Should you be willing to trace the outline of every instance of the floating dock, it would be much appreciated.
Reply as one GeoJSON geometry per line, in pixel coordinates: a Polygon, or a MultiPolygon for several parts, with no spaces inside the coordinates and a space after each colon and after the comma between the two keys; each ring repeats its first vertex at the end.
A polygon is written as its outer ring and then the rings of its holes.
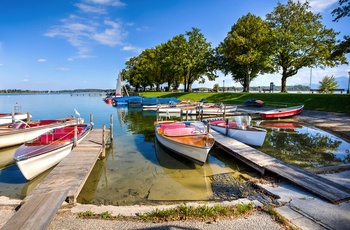
{"type": "Polygon", "coordinates": [[[82,188],[90,174],[98,158],[104,154],[106,141],[109,139],[110,131],[103,129],[93,129],[90,133],[78,146],[73,149],[71,153],[58,164],[30,193],[22,202],[18,210],[6,223],[1,230],[12,229],[46,229],[53,219],[58,210],[64,202],[68,202],[70,204],[74,204],[82,188]]]}

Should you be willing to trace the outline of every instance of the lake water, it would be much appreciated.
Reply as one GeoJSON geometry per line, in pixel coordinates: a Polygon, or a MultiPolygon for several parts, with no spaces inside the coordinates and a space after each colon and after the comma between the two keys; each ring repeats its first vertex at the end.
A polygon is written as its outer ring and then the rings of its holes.
{"type": "MultiPolygon", "coordinates": [[[[32,120],[60,118],[74,115],[75,108],[88,123],[90,114],[93,114],[94,128],[101,128],[104,124],[109,128],[110,115],[113,115],[114,139],[112,145],[107,150],[106,158],[97,162],[78,198],[78,202],[83,203],[111,205],[125,205],[166,203],[180,201],[202,201],[214,199],[213,190],[213,181],[217,175],[229,175],[238,180],[240,178],[259,177],[259,174],[252,169],[218,149],[213,148],[210,152],[207,162],[202,167],[192,163],[165,150],[156,143],[154,133],[153,124],[156,119],[155,113],[143,111],[139,108],[115,107],[105,104],[99,94],[86,94],[36,95],[0,95],[0,112],[11,112],[16,103],[22,107],[22,112],[31,112],[32,120]]],[[[277,121],[269,122],[258,120],[252,120],[256,125],[268,130],[264,145],[258,149],[281,160],[307,169],[350,163],[350,144],[321,130],[291,121],[282,123],[277,121]]],[[[0,150],[0,196],[7,196],[13,198],[23,198],[50,172],[48,171],[28,183],[22,175],[17,166],[13,164],[13,154],[17,147],[12,147],[0,150]]]]}

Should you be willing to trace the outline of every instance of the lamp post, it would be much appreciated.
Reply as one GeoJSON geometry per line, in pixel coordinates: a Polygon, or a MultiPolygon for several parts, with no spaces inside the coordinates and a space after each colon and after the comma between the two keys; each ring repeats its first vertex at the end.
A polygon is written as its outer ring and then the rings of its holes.
{"type": "Polygon", "coordinates": [[[347,94],[349,94],[350,92],[349,87],[350,89],[350,72],[349,70],[348,75],[349,75],[348,86],[347,94]]]}
{"type": "MultiPolygon", "coordinates": [[[[223,92],[225,92],[225,88],[224,87],[225,87],[224,82],[225,84],[225,80],[223,80],[223,88],[223,92]]],[[[350,76],[350,71],[349,74],[350,76]]]]}

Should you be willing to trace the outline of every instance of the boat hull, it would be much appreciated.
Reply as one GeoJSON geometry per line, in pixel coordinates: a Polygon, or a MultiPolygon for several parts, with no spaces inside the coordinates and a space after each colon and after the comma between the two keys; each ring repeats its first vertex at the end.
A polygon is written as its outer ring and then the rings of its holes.
{"type": "Polygon", "coordinates": [[[33,127],[28,128],[14,129],[0,129],[0,148],[2,148],[21,144],[28,141],[33,139],[53,129],[63,127],[69,125],[71,125],[77,122],[77,120],[71,120],[69,121],[63,122],[59,122],[51,124],[33,127]]]}
{"type": "Polygon", "coordinates": [[[282,118],[291,117],[301,113],[303,111],[303,107],[305,106],[301,105],[303,106],[298,106],[286,108],[280,109],[271,110],[264,112],[262,112],[259,114],[261,118],[266,119],[282,118]]]}
{"type": "MultiPolygon", "coordinates": [[[[19,147],[15,153],[14,159],[16,163],[23,175],[27,180],[30,180],[56,165],[63,159],[73,150],[74,144],[72,138],[67,140],[50,142],[49,144],[41,145],[28,145],[24,144],[19,147]],[[33,154],[33,156],[30,155],[33,154]]],[[[84,132],[78,136],[77,145],[87,136],[90,131],[90,128],[85,128],[84,132]]]]}
{"type": "Polygon", "coordinates": [[[204,134],[196,136],[197,135],[190,135],[174,137],[170,137],[160,133],[159,127],[155,126],[155,131],[156,137],[160,144],[171,151],[192,161],[197,164],[202,165],[206,162],[208,154],[214,143],[214,140],[210,134],[204,134]],[[207,137],[207,145],[202,145],[188,144],[198,142],[194,139],[196,139],[201,141],[207,137]]]}
{"type": "MultiPolygon", "coordinates": [[[[11,124],[12,122],[12,115],[7,115],[9,116],[1,116],[0,119],[0,125],[11,124]]],[[[28,114],[24,114],[20,113],[22,114],[15,114],[14,119],[16,120],[14,121],[21,120],[26,120],[28,118],[27,115],[28,114]]]]}
{"type": "MultiPolygon", "coordinates": [[[[259,147],[263,145],[267,132],[266,130],[254,127],[251,127],[247,129],[232,128],[228,128],[228,131],[227,136],[228,136],[236,140],[249,145],[259,147]]],[[[226,135],[226,127],[221,126],[211,125],[210,128],[222,134],[226,135]]]]}

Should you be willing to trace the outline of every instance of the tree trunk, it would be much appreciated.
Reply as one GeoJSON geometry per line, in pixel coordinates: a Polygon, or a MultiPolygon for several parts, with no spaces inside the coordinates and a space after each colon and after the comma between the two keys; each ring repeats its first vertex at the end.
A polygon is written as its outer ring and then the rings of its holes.
{"type": "Polygon", "coordinates": [[[286,70],[283,70],[282,74],[281,83],[281,92],[287,92],[286,87],[286,83],[287,75],[286,70]]]}

